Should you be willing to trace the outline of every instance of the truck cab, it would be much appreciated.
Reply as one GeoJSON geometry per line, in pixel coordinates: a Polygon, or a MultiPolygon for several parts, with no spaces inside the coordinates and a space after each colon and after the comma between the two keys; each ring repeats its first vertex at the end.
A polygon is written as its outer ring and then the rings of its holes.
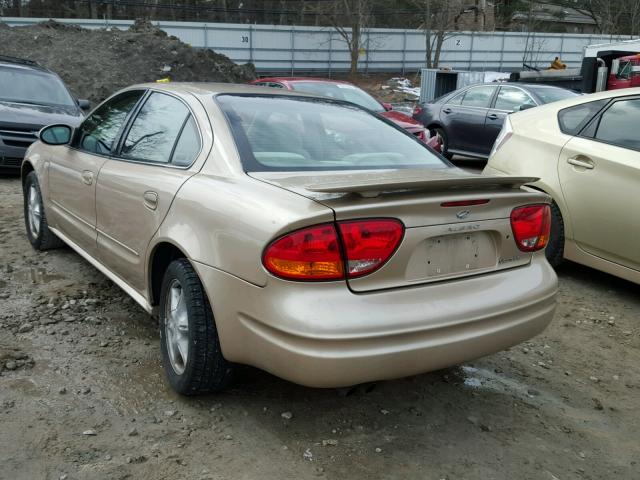
{"type": "Polygon", "coordinates": [[[613,59],[607,83],[607,90],[621,89],[635,87],[640,87],[640,54],[634,54],[613,59]]]}

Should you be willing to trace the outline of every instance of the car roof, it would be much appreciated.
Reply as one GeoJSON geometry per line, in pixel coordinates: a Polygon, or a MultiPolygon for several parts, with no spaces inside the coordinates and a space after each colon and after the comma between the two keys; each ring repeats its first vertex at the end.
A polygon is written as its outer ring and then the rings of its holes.
{"type": "Polygon", "coordinates": [[[149,83],[133,85],[124,89],[127,90],[145,88],[182,94],[191,94],[200,97],[206,96],[228,94],[254,94],[258,93],[267,94],[273,96],[294,96],[320,98],[326,98],[321,96],[307,93],[246,84],[242,84],[203,82],[170,82],[168,83],[149,83]]]}
{"type": "Polygon", "coordinates": [[[306,82],[320,82],[329,83],[344,84],[348,84],[352,85],[352,83],[347,81],[341,80],[330,79],[317,77],[265,77],[255,80],[262,82],[285,82],[289,83],[306,82]]]}

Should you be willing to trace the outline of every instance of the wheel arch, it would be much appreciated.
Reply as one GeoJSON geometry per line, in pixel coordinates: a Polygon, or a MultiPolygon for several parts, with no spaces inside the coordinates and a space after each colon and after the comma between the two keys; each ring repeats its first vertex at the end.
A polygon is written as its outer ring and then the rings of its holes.
{"type": "Polygon", "coordinates": [[[171,262],[177,259],[182,258],[188,259],[188,257],[181,248],[173,243],[166,241],[161,241],[154,245],[149,256],[148,263],[148,280],[149,302],[151,306],[157,306],[159,302],[162,282],[166,270],[171,262]]]}
{"type": "Polygon", "coordinates": [[[24,160],[21,167],[21,181],[23,189],[24,191],[24,188],[27,176],[33,171],[35,171],[35,169],[32,163],[28,160],[24,160]]]}
{"type": "Polygon", "coordinates": [[[536,184],[531,185],[527,185],[527,187],[545,194],[551,197],[552,202],[557,205],[561,215],[564,228],[564,232],[565,238],[573,238],[572,233],[572,228],[569,213],[566,208],[562,195],[554,195],[553,190],[549,185],[543,184],[536,182],[536,184]]]}

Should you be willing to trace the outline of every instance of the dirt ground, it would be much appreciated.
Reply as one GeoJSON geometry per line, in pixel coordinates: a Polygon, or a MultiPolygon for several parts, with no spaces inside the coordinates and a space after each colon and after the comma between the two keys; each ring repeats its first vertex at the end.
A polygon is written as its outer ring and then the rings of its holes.
{"type": "Polygon", "coordinates": [[[24,234],[20,181],[15,178],[0,178],[0,480],[68,479],[310,479],[548,479],[640,479],[640,299],[638,286],[571,263],[560,270],[559,308],[554,322],[544,334],[523,345],[455,368],[405,379],[341,390],[316,390],[293,385],[255,369],[244,368],[228,393],[197,398],[181,398],[170,391],[161,371],[156,322],[108,280],[68,248],[43,254],[32,250],[24,234]]]}

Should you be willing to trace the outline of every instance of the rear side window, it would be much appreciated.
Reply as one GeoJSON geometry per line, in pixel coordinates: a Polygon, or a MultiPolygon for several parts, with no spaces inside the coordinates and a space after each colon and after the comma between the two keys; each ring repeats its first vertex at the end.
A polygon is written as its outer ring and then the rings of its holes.
{"type": "Polygon", "coordinates": [[[465,92],[463,92],[446,101],[447,104],[454,105],[460,105],[465,95],[465,92]]]}
{"type": "Polygon", "coordinates": [[[155,92],[147,100],[138,113],[125,139],[120,156],[126,159],[159,163],[169,163],[177,139],[187,118],[190,113],[188,109],[180,100],[168,95],[155,92]]]}
{"type": "Polygon", "coordinates": [[[491,100],[495,91],[495,87],[489,86],[485,86],[481,87],[475,87],[468,90],[467,91],[462,101],[462,105],[465,106],[489,108],[491,100]]]}
{"type": "Polygon", "coordinates": [[[194,161],[200,150],[201,146],[200,138],[196,124],[192,116],[189,115],[176,145],[172,158],[171,163],[180,166],[189,166],[194,161]]]}
{"type": "Polygon", "coordinates": [[[640,150],[640,138],[638,135],[638,126],[640,123],[640,99],[630,99],[616,102],[602,114],[595,137],[598,140],[617,145],[626,148],[640,150]]]}
{"type": "Polygon", "coordinates": [[[561,131],[566,134],[571,135],[577,135],[584,127],[609,100],[604,99],[575,106],[563,109],[558,114],[558,119],[561,131]]]}

